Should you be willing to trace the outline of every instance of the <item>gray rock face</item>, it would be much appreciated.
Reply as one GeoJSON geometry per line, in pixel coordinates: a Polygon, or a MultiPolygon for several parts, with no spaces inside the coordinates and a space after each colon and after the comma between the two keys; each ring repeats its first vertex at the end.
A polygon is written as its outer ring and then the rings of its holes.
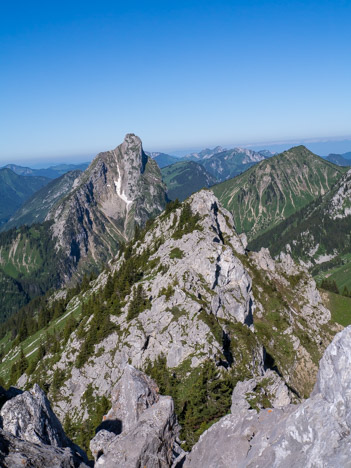
{"type": "Polygon", "coordinates": [[[185,462],[184,468],[239,468],[249,467],[254,468],[282,467],[286,468],[299,466],[309,468],[316,467],[326,468],[351,466],[351,339],[351,326],[337,334],[321,360],[316,386],[311,397],[299,405],[289,405],[279,409],[268,409],[258,412],[248,409],[245,394],[250,385],[241,384],[234,390],[232,414],[223,418],[202,435],[185,462]]]}
{"type": "Polygon", "coordinates": [[[146,409],[159,401],[158,387],[154,381],[145,374],[137,370],[132,365],[126,365],[123,375],[117,385],[113,390],[111,394],[112,408],[108,413],[105,420],[120,420],[122,425],[122,430],[126,431],[136,425],[141,415],[146,409]]]}
{"type": "Polygon", "coordinates": [[[9,433],[0,429],[0,466],[4,468],[21,468],[25,467],[32,468],[88,468],[87,464],[69,448],[60,448],[47,445],[40,445],[29,442],[16,437],[9,433]]]}
{"type": "Polygon", "coordinates": [[[59,421],[52,410],[50,404],[45,395],[38,385],[35,385],[31,391],[27,391],[19,394],[13,389],[7,392],[0,392],[2,401],[7,400],[3,405],[1,411],[0,450],[0,466],[10,468],[25,467],[40,468],[47,467],[54,468],[87,467],[85,453],[71,442],[66,436],[59,421]]]}
{"type": "Polygon", "coordinates": [[[131,366],[127,365],[120,381],[112,393],[112,408],[104,419],[103,423],[107,428],[109,422],[114,423],[120,422],[121,434],[116,434],[108,430],[103,429],[99,431],[91,442],[90,447],[96,461],[96,466],[127,468],[137,468],[144,466],[151,468],[163,468],[170,467],[173,460],[182,453],[177,441],[179,427],[174,412],[174,405],[171,397],[159,396],[155,382],[144,374],[131,366]]]}
{"type": "Polygon", "coordinates": [[[114,150],[98,154],[89,167],[74,184],[70,193],[50,210],[46,219],[54,221],[52,232],[57,241],[57,246],[62,248],[64,254],[71,258],[78,267],[85,262],[91,262],[101,264],[111,258],[116,252],[120,242],[130,239],[134,232],[135,222],[143,226],[149,217],[159,214],[163,209],[166,203],[166,188],[162,181],[160,172],[156,162],[146,156],[142,148],[141,140],[133,134],[127,134],[123,143],[114,150]]]}
{"type": "Polygon", "coordinates": [[[63,447],[68,445],[68,440],[59,421],[52,410],[50,404],[45,395],[38,385],[34,385],[33,390],[25,392],[11,399],[4,404],[1,410],[1,415],[4,429],[15,436],[32,443],[52,445],[58,447],[63,447]]]}

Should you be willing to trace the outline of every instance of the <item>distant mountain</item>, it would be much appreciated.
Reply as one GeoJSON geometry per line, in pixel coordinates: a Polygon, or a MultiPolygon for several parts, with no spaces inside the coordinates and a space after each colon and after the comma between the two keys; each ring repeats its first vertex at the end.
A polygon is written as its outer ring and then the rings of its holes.
{"type": "Polygon", "coordinates": [[[203,166],[193,161],[181,161],[161,169],[163,179],[167,186],[168,194],[169,199],[174,200],[178,198],[181,202],[195,192],[203,188],[208,187],[216,183],[216,179],[210,174],[206,170],[203,166]]]}
{"type": "Polygon", "coordinates": [[[49,167],[45,169],[34,169],[27,167],[21,166],[14,164],[9,164],[4,167],[10,169],[14,172],[19,175],[34,176],[40,176],[49,178],[54,179],[62,175],[67,172],[74,170],[79,170],[84,171],[89,165],[88,161],[87,163],[75,164],[62,164],[49,167]]]}
{"type": "Polygon", "coordinates": [[[155,160],[160,168],[162,168],[172,164],[178,162],[180,158],[167,154],[158,152],[146,152],[146,154],[155,160]]]}
{"type": "Polygon", "coordinates": [[[267,157],[260,153],[244,148],[235,148],[233,149],[220,152],[213,155],[209,158],[202,159],[200,162],[210,174],[212,174],[217,180],[222,181],[232,178],[242,173],[252,166],[265,159],[267,157]]]}
{"type": "Polygon", "coordinates": [[[15,173],[11,170],[7,168],[0,169],[0,227],[8,221],[8,220],[23,203],[30,198],[31,195],[45,185],[51,180],[49,178],[36,176],[22,176],[15,173]]]}
{"type": "MultiPolygon", "coordinates": [[[[339,154],[330,154],[325,158],[329,161],[340,166],[351,166],[351,160],[346,159],[346,158],[339,154]]],[[[350,154],[351,156],[351,153],[350,154]]]]}
{"type": "Polygon", "coordinates": [[[226,149],[220,146],[218,146],[212,149],[207,148],[199,152],[190,153],[182,158],[186,160],[191,160],[199,162],[202,160],[211,158],[214,155],[221,152],[226,151],[226,149]]]}
{"type": "Polygon", "coordinates": [[[263,232],[271,228],[320,196],[325,194],[343,174],[347,169],[335,165],[314,154],[303,146],[299,146],[260,162],[239,176],[211,188],[223,205],[233,213],[237,230],[246,233],[249,239],[253,239],[263,232]]]}
{"type": "Polygon", "coordinates": [[[351,240],[350,236],[351,228],[351,168],[347,173],[340,178],[330,191],[323,196],[314,201],[253,241],[249,247],[257,250],[263,246],[268,247],[273,255],[278,255],[281,251],[290,253],[296,259],[311,269],[313,274],[320,278],[327,276],[329,280],[335,280],[341,292],[345,286],[351,289],[351,240]]]}
{"type": "Polygon", "coordinates": [[[7,223],[2,226],[2,230],[6,230],[23,225],[31,225],[35,223],[40,223],[44,222],[46,217],[55,204],[65,196],[68,194],[77,178],[81,175],[82,171],[77,170],[66,173],[50,182],[39,190],[17,210],[7,223]]]}
{"type": "Polygon", "coordinates": [[[87,169],[81,175],[68,194],[51,209],[46,219],[53,221],[52,234],[55,239],[57,247],[61,249],[71,262],[74,270],[85,271],[91,267],[102,264],[112,255],[116,253],[121,243],[128,241],[133,236],[136,224],[142,227],[149,218],[157,215],[163,210],[166,204],[166,188],[161,178],[161,174],[156,162],[145,154],[143,150],[141,140],[133,134],[127,134],[123,143],[113,150],[98,154],[87,169]]]}
{"type": "MultiPolygon", "coordinates": [[[[72,277],[80,276],[89,271],[98,269],[116,254],[120,246],[134,236],[136,225],[143,227],[147,220],[159,214],[167,205],[166,187],[162,180],[160,170],[155,161],[143,152],[141,140],[133,134],[127,134],[123,143],[113,150],[98,154],[87,170],[78,177],[68,175],[59,181],[53,181],[51,186],[37,197],[31,200],[30,212],[22,212],[21,220],[27,216],[32,220],[37,216],[42,219],[46,211],[52,206],[43,224],[35,224],[30,227],[24,226],[0,234],[0,271],[6,278],[0,281],[0,318],[11,315],[21,305],[36,296],[71,281],[72,277]],[[67,184],[72,186],[66,194],[67,184]],[[65,196],[61,197],[60,191],[65,192],[65,196]]],[[[24,179],[8,169],[2,169],[11,173],[17,178],[24,179]]],[[[25,178],[33,181],[37,179],[31,176],[25,178]]]]}
{"type": "Polygon", "coordinates": [[[258,151],[258,153],[265,157],[265,158],[269,158],[277,154],[276,152],[272,152],[266,149],[258,151]]]}
{"type": "Polygon", "coordinates": [[[55,242],[50,233],[50,223],[32,225],[31,227],[23,226],[18,229],[12,229],[6,232],[0,233],[0,322],[11,316],[30,300],[45,293],[49,288],[58,288],[62,283],[62,278],[70,273],[70,267],[62,255],[55,247],[55,242]]]}
{"type": "Polygon", "coordinates": [[[347,153],[343,153],[341,156],[346,159],[350,160],[351,158],[351,152],[345,152],[347,153]]]}

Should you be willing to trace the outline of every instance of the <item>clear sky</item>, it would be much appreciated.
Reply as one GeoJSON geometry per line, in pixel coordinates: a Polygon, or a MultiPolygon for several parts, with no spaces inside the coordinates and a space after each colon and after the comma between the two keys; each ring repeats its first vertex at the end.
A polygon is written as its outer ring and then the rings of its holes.
{"type": "Polygon", "coordinates": [[[351,136],[351,0],[291,1],[287,0],[197,1],[103,1],[0,1],[0,161],[48,157],[48,162],[62,156],[92,155],[120,144],[126,132],[134,132],[141,137],[146,149],[166,151],[179,148],[237,144],[310,138],[351,136]]]}

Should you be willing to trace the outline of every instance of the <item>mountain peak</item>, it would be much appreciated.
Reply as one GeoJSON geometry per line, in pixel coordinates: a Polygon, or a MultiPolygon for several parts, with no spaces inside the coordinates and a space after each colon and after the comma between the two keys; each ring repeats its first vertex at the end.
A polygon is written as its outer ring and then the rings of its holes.
{"type": "Polygon", "coordinates": [[[127,133],[122,144],[123,146],[130,147],[134,147],[139,146],[141,150],[142,148],[142,142],[140,138],[133,133],[127,133]]]}
{"type": "Polygon", "coordinates": [[[143,152],[141,139],[132,133],[126,135],[124,141],[113,150],[98,154],[72,190],[62,201],[51,210],[47,218],[54,220],[53,235],[66,254],[73,259],[75,264],[79,263],[81,258],[93,263],[103,261],[116,252],[120,243],[130,239],[134,232],[135,223],[143,227],[149,217],[159,214],[163,209],[166,203],[165,187],[157,164],[143,152]]]}

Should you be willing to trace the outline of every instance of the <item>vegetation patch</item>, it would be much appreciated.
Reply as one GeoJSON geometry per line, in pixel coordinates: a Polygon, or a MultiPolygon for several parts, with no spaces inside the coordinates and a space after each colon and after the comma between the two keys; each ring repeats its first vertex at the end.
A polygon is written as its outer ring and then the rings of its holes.
{"type": "Polygon", "coordinates": [[[176,247],[172,249],[170,253],[170,259],[182,259],[184,256],[184,254],[182,250],[177,247],[176,247]]]}
{"type": "Polygon", "coordinates": [[[196,230],[203,231],[203,227],[199,224],[200,218],[199,213],[193,214],[189,203],[184,203],[180,214],[177,226],[172,236],[173,239],[181,239],[184,235],[189,234],[196,230]]]}

